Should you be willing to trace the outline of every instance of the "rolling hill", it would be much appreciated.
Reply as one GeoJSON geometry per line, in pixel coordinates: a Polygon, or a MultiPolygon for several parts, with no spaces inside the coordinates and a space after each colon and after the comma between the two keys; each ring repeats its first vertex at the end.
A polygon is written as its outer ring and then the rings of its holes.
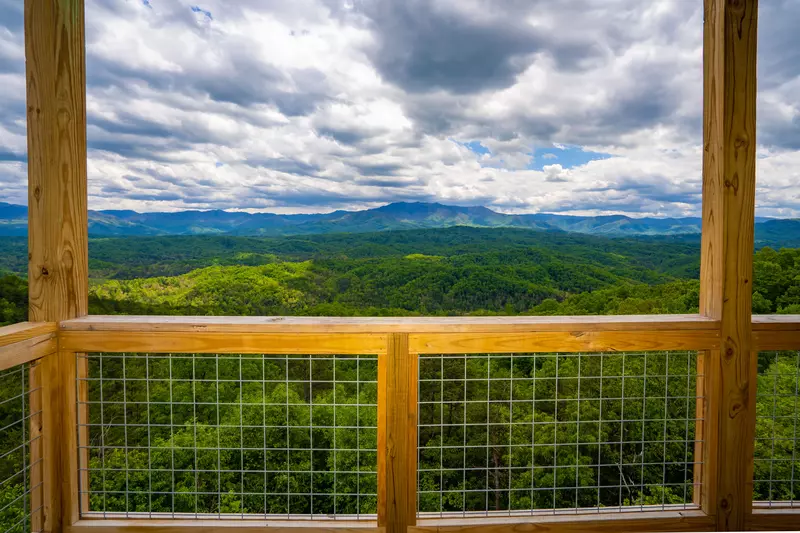
{"type": "MultiPolygon", "coordinates": [[[[338,211],[322,214],[284,215],[269,213],[251,213],[216,210],[142,213],[128,210],[89,211],[89,234],[96,237],[191,235],[215,235],[271,237],[339,233],[366,233],[395,230],[429,229],[462,226],[489,228],[517,228],[556,232],[566,232],[613,237],[644,236],[693,236],[700,233],[701,222],[700,218],[636,218],[620,215],[596,216],[577,216],[550,214],[502,214],[482,206],[465,207],[431,203],[399,202],[372,209],[357,211],[338,211]]],[[[800,220],[782,219],[758,219],[756,226],[756,240],[758,246],[800,246],[800,220]]],[[[0,236],[24,236],[27,231],[27,207],[0,202],[0,236]]]]}

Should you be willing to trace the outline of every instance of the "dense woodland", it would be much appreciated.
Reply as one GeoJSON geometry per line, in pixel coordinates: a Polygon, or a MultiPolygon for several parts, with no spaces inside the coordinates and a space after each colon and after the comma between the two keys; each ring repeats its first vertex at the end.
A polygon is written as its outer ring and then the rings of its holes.
{"type": "MultiPolygon", "coordinates": [[[[698,310],[699,246],[676,239],[616,239],[505,229],[454,229],[274,239],[223,237],[173,237],[92,239],[90,243],[91,313],[229,315],[553,315],[690,313],[698,310]]],[[[374,358],[194,356],[150,356],[90,356],[90,489],[92,510],[115,512],[318,514],[372,514],[376,504],[376,371],[374,358]]],[[[693,489],[696,365],[693,353],[443,357],[424,357],[420,364],[420,510],[426,512],[471,511],[672,504],[692,501],[693,489]]],[[[789,480],[798,476],[796,455],[798,356],[796,352],[760,355],[756,480],[789,480]]],[[[754,313],[800,313],[800,250],[763,248],[755,252],[754,313]]],[[[0,324],[24,320],[27,297],[25,240],[0,239],[0,324]]],[[[1,454],[16,448],[22,439],[20,375],[6,372],[0,385],[1,454]]],[[[0,464],[0,479],[11,479],[0,492],[0,521],[4,531],[23,517],[21,466],[24,458],[18,450],[0,464]]],[[[800,486],[780,481],[754,484],[758,499],[800,499],[800,486]]]]}

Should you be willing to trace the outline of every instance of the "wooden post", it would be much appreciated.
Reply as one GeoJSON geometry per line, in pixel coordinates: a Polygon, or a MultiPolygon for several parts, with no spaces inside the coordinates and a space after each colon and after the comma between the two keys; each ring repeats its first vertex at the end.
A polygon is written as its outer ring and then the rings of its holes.
{"type": "Polygon", "coordinates": [[[416,524],[416,464],[417,414],[417,354],[409,354],[408,334],[389,334],[387,344],[387,353],[379,358],[379,415],[378,419],[379,433],[379,525],[386,527],[386,533],[405,533],[408,527],[416,524]]]}
{"type": "MultiPolygon", "coordinates": [[[[54,322],[86,315],[88,310],[87,177],[84,29],[84,0],[25,0],[25,37],[27,94],[29,245],[29,320],[54,322]]],[[[60,352],[42,359],[39,371],[42,407],[42,456],[44,531],[57,533],[77,519],[77,450],[75,424],[75,356],[71,353],[60,352]]]]}
{"type": "Polygon", "coordinates": [[[706,353],[705,380],[706,405],[704,436],[705,441],[702,507],[707,513],[715,516],[718,530],[742,530],[752,502],[752,472],[755,411],[756,359],[752,353],[751,311],[754,234],[756,141],[756,90],[757,0],[705,0],[704,57],[704,150],[703,173],[703,220],[700,309],[702,314],[721,321],[721,350],[706,353]]]}

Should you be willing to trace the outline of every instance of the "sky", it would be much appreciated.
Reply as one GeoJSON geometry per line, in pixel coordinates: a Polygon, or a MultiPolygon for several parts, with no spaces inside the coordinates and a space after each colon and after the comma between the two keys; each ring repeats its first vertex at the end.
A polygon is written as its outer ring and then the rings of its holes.
{"type": "MultiPolygon", "coordinates": [[[[395,201],[434,201],[455,205],[484,205],[500,212],[594,214],[621,213],[636,216],[691,216],[700,214],[702,150],[702,0],[86,0],[86,34],[89,208],[152,211],[223,209],[293,213],[369,208],[395,201]]],[[[762,0],[759,15],[757,215],[800,218],[800,32],[800,0],[762,0]]],[[[0,201],[26,204],[25,76],[22,0],[0,0],[0,201]]]]}

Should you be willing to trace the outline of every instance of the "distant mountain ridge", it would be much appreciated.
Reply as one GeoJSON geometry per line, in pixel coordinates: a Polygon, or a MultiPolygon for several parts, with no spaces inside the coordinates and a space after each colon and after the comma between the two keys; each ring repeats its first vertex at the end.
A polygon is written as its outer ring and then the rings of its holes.
{"type": "MultiPolygon", "coordinates": [[[[701,219],[696,217],[678,218],[634,218],[622,215],[596,216],[580,216],[549,214],[503,214],[481,206],[469,207],[453,206],[436,203],[398,202],[373,209],[358,211],[337,211],[325,214],[285,215],[262,213],[231,212],[220,210],[140,213],[129,210],[89,211],[89,234],[95,236],[225,235],[248,236],[279,236],[336,233],[359,233],[392,230],[442,228],[456,226],[524,228],[545,231],[562,231],[613,237],[634,236],[669,236],[699,234],[701,229],[701,219]]],[[[27,233],[27,207],[0,202],[0,236],[19,236],[27,233]]],[[[776,239],[800,242],[800,220],[760,219],[757,227],[768,235],[770,243],[776,239]]]]}

